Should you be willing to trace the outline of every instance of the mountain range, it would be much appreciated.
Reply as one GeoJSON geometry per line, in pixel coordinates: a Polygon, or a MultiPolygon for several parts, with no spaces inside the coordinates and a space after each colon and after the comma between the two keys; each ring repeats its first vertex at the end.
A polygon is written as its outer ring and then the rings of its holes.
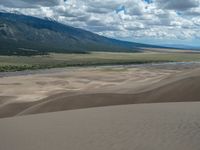
{"type": "Polygon", "coordinates": [[[156,46],[152,45],[136,43],[132,42],[122,41],[110,38],[105,37],[79,28],[76,28],[66,25],[60,23],[43,17],[43,19],[25,15],[5,12],[0,12],[0,54],[10,54],[15,53],[18,51],[26,51],[48,52],[77,53],[82,53],[92,51],[108,51],[125,52],[129,51],[130,52],[136,52],[141,51],[143,47],[150,48],[155,48],[155,47],[159,48],[161,46],[156,46]]]}

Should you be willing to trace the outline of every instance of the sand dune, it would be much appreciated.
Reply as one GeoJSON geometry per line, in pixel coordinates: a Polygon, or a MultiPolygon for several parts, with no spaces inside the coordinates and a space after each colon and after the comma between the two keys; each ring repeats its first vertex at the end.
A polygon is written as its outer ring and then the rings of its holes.
{"type": "Polygon", "coordinates": [[[176,103],[154,104],[143,104],[129,105],[83,109],[75,110],[63,112],[51,113],[18,117],[6,119],[0,119],[0,149],[5,150],[53,150],[57,149],[62,150],[122,150],[122,149],[131,150],[135,149],[140,150],[198,150],[200,147],[199,138],[200,140],[200,102],[188,102],[186,103],[176,103]]]}
{"type": "Polygon", "coordinates": [[[154,85],[154,87],[147,91],[136,94],[129,94],[107,93],[85,94],[78,95],[74,95],[70,96],[64,93],[51,96],[42,102],[38,104],[28,108],[18,114],[19,115],[40,113],[57,111],[75,109],[93,107],[128,104],[147,103],[152,103],[173,102],[200,101],[200,69],[193,71],[189,73],[183,73],[182,75],[178,75],[178,77],[173,77],[163,81],[164,82],[159,82],[154,85]]]}
{"type": "Polygon", "coordinates": [[[200,147],[199,138],[200,140],[200,101],[200,69],[173,70],[161,69],[134,68],[122,72],[95,70],[83,70],[75,72],[62,73],[13,77],[9,77],[1,80],[1,84],[0,117],[6,117],[17,116],[13,118],[4,118],[0,119],[0,149],[5,150],[53,150],[57,149],[62,150],[100,150],[104,149],[115,150],[131,150],[135,149],[140,150],[198,150],[200,147]],[[21,116],[28,114],[38,114],[36,115],[21,116]],[[32,86],[26,89],[27,85],[32,86]],[[12,84],[18,82],[22,84],[12,84]],[[29,94],[30,99],[27,99],[29,94]]]}
{"type": "Polygon", "coordinates": [[[76,109],[94,107],[131,104],[146,103],[178,102],[193,101],[200,101],[200,69],[194,69],[192,64],[191,69],[177,69],[179,65],[177,66],[169,65],[165,66],[157,65],[158,66],[128,67],[128,68],[121,66],[122,67],[94,68],[87,68],[66,70],[54,73],[41,74],[24,76],[17,76],[2,78],[0,78],[1,85],[0,86],[1,91],[0,94],[0,118],[9,117],[22,115],[42,113],[76,109]]]}

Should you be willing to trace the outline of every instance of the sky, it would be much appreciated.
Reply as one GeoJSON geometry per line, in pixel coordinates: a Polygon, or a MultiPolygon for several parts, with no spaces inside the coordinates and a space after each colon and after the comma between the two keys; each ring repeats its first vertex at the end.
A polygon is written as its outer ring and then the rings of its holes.
{"type": "Polygon", "coordinates": [[[85,29],[101,35],[118,39],[146,43],[162,45],[169,44],[180,44],[196,46],[200,46],[200,0],[0,0],[0,11],[15,12],[38,17],[42,18],[47,17],[68,25],[85,29]]]}

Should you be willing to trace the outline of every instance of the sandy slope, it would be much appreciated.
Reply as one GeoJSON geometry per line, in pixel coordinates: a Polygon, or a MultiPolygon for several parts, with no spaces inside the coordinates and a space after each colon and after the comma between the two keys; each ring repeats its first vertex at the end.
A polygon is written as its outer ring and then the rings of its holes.
{"type": "Polygon", "coordinates": [[[9,117],[19,115],[33,114],[40,113],[58,111],[92,107],[93,107],[128,104],[145,103],[177,102],[190,101],[200,101],[200,69],[195,65],[184,66],[179,65],[173,65],[163,65],[136,67],[125,67],[121,66],[115,67],[107,67],[70,69],[57,72],[46,73],[31,75],[23,75],[0,78],[0,117],[9,117]]]}
{"type": "Polygon", "coordinates": [[[59,99],[74,95],[97,93],[119,93],[124,94],[131,93],[139,91],[145,87],[161,80],[171,75],[172,74],[181,71],[172,70],[154,69],[150,69],[139,67],[127,67],[119,66],[113,67],[109,67],[75,68],[64,69],[59,71],[55,70],[54,72],[46,72],[36,74],[20,75],[15,76],[11,76],[0,78],[0,117],[4,117],[13,116],[19,113],[32,106],[40,104],[45,103],[52,100],[52,97],[59,98],[59,99]]]}
{"type": "Polygon", "coordinates": [[[34,115],[0,120],[0,149],[5,150],[53,150],[57,149],[62,150],[122,150],[134,150],[132,149],[141,150],[199,150],[200,146],[199,140],[200,138],[200,102],[188,102],[186,103],[176,103],[154,104],[143,104],[129,105],[83,109],[62,112],[34,115]]]}
{"type": "Polygon", "coordinates": [[[40,113],[57,111],[74,109],[92,107],[106,106],[115,105],[129,104],[144,103],[151,103],[174,102],[198,101],[200,101],[200,70],[198,69],[188,73],[188,72],[177,75],[174,76],[152,85],[153,86],[146,89],[145,88],[145,92],[142,92],[134,94],[126,93],[128,94],[112,93],[103,93],[81,94],[69,96],[65,93],[52,96],[48,97],[47,99],[40,103],[26,109],[18,114],[19,115],[40,113]]]}

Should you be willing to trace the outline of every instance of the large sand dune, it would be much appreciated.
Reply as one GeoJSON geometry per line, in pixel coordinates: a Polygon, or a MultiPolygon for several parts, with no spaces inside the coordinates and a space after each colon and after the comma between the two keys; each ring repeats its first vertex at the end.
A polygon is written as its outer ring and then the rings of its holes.
{"type": "Polygon", "coordinates": [[[151,103],[174,102],[198,101],[200,101],[200,69],[193,71],[189,73],[183,73],[172,77],[152,85],[154,87],[150,87],[147,89],[145,89],[145,92],[141,92],[134,94],[126,93],[128,94],[112,93],[103,93],[81,94],[69,96],[70,95],[64,93],[51,96],[42,102],[31,107],[25,110],[18,114],[19,115],[40,113],[57,111],[73,109],[92,107],[106,106],[115,105],[129,104],[146,103],[151,103]]]}
{"type": "Polygon", "coordinates": [[[0,117],[6,117],[17,116],[13,118],[4,118],[0,119],[0,150],[53,150],[57,149],[62,150],[123,150],[170,150],[199,150],[200,146],[199,140],[200,136],[200,100],[200,69],[197,67],[190,69],[181,69],[176,66],[174,70],[170,64],[170,67],[157,66],[157,67],[126,68],[122,67],[112,68],[86,68],[53,73],[30,75],[23,75],[0,78],[0,117]],[[22,116],[20,115],[37,114],[37,115],[22,116]],[[142,103],[155,103],[153,104],[140,104],[142,103]]]}
{"type": "Polygon", "coordinates": [[[69,69],[58,72],[51,72],[39,74],[22,75],[0,78],[0,117],[7,117],[23,115],[59,111],[93,107],[116,105],[134,104],[141,103],[152,103],[173,102],[200,101],[200,71],[196,65],[191,65],[188,67],[179,65],[169,65],[163,65],[132,67],[125,67],[121,66],[115,67],[110,67],[69,69]]]}
{"type": "Polygon", "coordinates": [[[186,103],[175,103],[153,104],[142,104],[104,107],[74,110],[62,112],[34,115],[4,119],[0,119],[0,149],[3,150],[77,150],[156,150],[199,150],[200,146],[199,140],[200,138],[200,102],[188,102],[186,103]]]}

